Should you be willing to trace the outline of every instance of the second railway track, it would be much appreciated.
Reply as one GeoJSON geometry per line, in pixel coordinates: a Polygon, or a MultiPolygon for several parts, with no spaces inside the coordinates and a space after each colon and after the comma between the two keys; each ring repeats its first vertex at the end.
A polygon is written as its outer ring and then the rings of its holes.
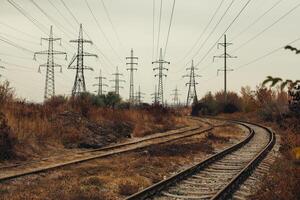
{"type": "Polygon", "coordinates": [[[257,124],[234,121],[237,123],[245,127],[249,130],[249,134],[247,138],[237,144],[230,147],[187,169],[147,188],[142,191],[127,198],[126,200],[141,200],[146,199],[169,200],[177,200],[186,199],[190,200],[199,199],[227,199],[231,198],[236,199],[240,199],[238,195],[233,195],[241,183],[248,178],[257,165],[272,148],[275,143],[275,135],[269,128],[261,126],[257,124]]]}
{"type": "Polygon", "coordinates": [[[84,151],[73,154],[75,155],[60,156],[45,158],[41,160],[9,166],[0,167],[0,182],[3,181],[12,179],[27,175],[34,174],[51,170],[74,164],[80,163],[99,158],[105,157],[139,149],[152,145],[165,143],[170,141],[174,141],[180,139],[193,136],[198,134],[212,130],[215,126],[205,121],[197,119],[195,120],[207,125],[208,126],[204,127],[198,124],[197,126],[183,128],[165,133],[151,136],[140,139],[97,149],[84,151]]]}

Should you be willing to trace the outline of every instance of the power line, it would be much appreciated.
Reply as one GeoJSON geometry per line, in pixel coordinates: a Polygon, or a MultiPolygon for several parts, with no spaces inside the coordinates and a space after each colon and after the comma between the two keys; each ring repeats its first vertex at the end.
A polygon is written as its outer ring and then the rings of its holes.
{"type": "Polygon", "coordinates": [[[217,14],[223,4],[225,0],[222,0],[214,12],[209,21],[197,39],[193,46],[189,49],[185,55],[179,62],[179,63],[185,60],[187,57],[194,49],[202,38],[210,25],[215,17],[216,17],[217,14]]]}
{"type": "Polygon", "coordinates": [[[300,37],[288,43],[283,45],[284,46],[280,46],[280,47],[273,50],[265,54],[254,59],[250,61],[245,64],[239,66],[235,68],[233,69],[235,70],[239,70],[237,69],[243,68],[254,63],[258,62],[258,61],[263,59],[279,51],[280,50],[281,50],[287,45],[293,44],[294,43],[298,41],[300,41],[300,37]]]}
{"type": "Polygon", "coordinates": [[[0,22],[0,24],[2,24],[4,26],[8,27],[10,29],[23,34],[24,35],[26,35],[31,38],[36,39],[36,37],[32,35],[21,30],[11,26],[3,22],[0,22]]]}
{"type": "Polygon", "coordinates": [[[103,7],[107,17],[111,25],[117,39],[120,45],[123,47],[123,45],[120,39],[117,31],[113,23],[107,8],[105,4],[104,0],[101,0],[102,4],[103,7]]]}
{"type": "Polygon", "coordinates": [[[228,12],[232,6],[235,1],[236,0],[231,0],[231,2],[228,7],[227,7],[225,11],[217,23],[213,28],[209,34],[201,45],[196,52],[192,57],[193,60],[197,55],[198,55],[200,51],[204,46],[210,38],[215,31],[216,29],[224,18],[225,16],[228,12]]]}
{"type": "Polygon", "coordinates": [[[162,11],[163,1],[161,0],[160,3],[160,11],[159,18],[158,31],[157,40],[157,44],[156,47],[157,45],[156,52],[156,57],[158,57],[159,45],[160,35],[161,21],[162,11]]]}
{"type": "Polygon", "coordinates": [[[208,55],[210,53],[214,47],[223,36],[231,27],[238,18],[246,8],[249,4],[251,1],[252,0],[248,0],[236,16],[231,22],[224,32],[220,36],[207,52],[202,58],[195,66],[198,66],[208,55]]]}
{"type": "Polygon", "coordinates": [[[275,21],[264,29],[255,35],[245,42],[240,45],[240,46],[233,50],[233,52],[235,52],[239,49],[240,49],[249,43],[257,38],[265,32],[275,25],[290,14],[300,6],[300,3],[298,4],[286,13],[280,17],[275,21]]]}
{"type": "Polygon", "coordinates": [[[232,36],[232,41],[237,39],[238,38],[252,27],[256,24],[271,11],[284,0],[278,0],[278,1],[274,3],[271,7],[272,8],[270,8],[263,13],[263,14],[258,17],[250,24],[244,29],[236,35],[233,38],[232,36]]]}
{"type": "Polygon", "coordinates": [[[85,0],[85,2],[93,18],[96,23],[97,26],[101,33],[104,37],[104,38],[109,45],[112,50],[114,53],[118,58],[122,63],[122,60],[116,51],[113,47],[111,43],[106,35],[103,30],[100,24],[91,8],[88,2],[88,0],[85,0]]]}
{"type": "MultiPolygon", "coordinates": [[[[64,1],[65,0],[60,0],[62,4],[64,7],[72,17],[73,19],[77,24],[78,25],[80,25],[79,21],[77,19],[74,14],[73,14],[71,10],[66,4],[64,1]]],[[[93,45],[95,45],[94,47],[103,57],[112,67],[113,65],[113,64],[104,53],[100,50],[96,44],[93,45]]],[[[83,30],[84,32],[87,36],[90,41],[91,39],[91,38],[88,33],[84,30],[83,30]]]]}
{"type": "Polygon", "coordinates": [[[169,39],[170,32],[172,24],[174,11],[175,7],[175,4],[176,0],[173,0],[173,4],[172,9],[170,20],[168,31],[167,37],[164,50],[164,56],[163,56],[165,59],[167,47],[169,39]]]}
{"type": "Polygon", "coordinates": [[[153,23],[152,26],[152,61],[154,58],[154,53],[155,39],[155,0],[153,0],[153,12],[152,10],[153,17],[152,15],[153,19],[152,17],[153,22],[151,23],[153,23]]]}
{"type": "Polygon", "coordinates": [[[10,45],[23,51],[31,53],[31,54],[34,53],[34,52],[29,49],[28,49],[17,44],[7,39],[2,36],[0,36],[0,41],[4,42],[10,45]]]}
{"type": "Polygon", "coordinates": [[[52,22],[64,33],[67,33],[65,34],[70,36],[69,33],[71,33],[71,35],[75,35],[71,32],[68,33],[64,31],[64,26],[62,25],[56,20],[45,12],[34,0],[30,0],[30,1],[39,11],[45,15],[48,20],[52,22]]]}
{"type": "Polygon", "coordinates": [[[56,8],[55,9],[59,14],[67,23],[74,31],[75,29],[75,28],[69,20],[70,19],[66,19],[68,18],[64,16],[66,15],[62,14],[62,13],[58,8],[51,0],[47,0],[52,6],[52,7],[56,8]]]}
{"type": "Polygon", "coordinates": [[[47,29],[44,25],[41,24],[34,18],[23,9],[22,8],[21,6],[16,3],[12,0],[7,0],[8,2],[9,3],[16,9],[25,17],[36,26],[39,30],[47,35],[48,34],[47,31],[44,30],[47,29]]]}

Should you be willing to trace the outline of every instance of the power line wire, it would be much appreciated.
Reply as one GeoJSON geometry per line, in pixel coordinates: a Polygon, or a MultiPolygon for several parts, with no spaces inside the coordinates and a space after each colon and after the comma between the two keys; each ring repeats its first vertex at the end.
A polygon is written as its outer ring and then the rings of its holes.
{"type": "Polygon", "coordinates": [[[240,45],[240,46],[233,50],[233,52],[235,52],[239,49],[240,49],[249,43],[257,38],[265,32],[275,25],[290,14],[300,6],[300,3],[298,4],[286,13],[280,17],[275,21],[264,29],[255,35],[245,42],[240,45]]]}
{"type": "Polygon", "coordinates": [[[164,54],[163,58],[165,58],[166,54],[167,47],[169,39],[170,33],[171,28],[173,19],[174,12],[176,0],[173,0],[173,4],[172,9],[170,20],[168,31],[167,37],[164,50],[164,54]]]}
{"type": "Polygon", "coordinates": [[[47,28],[42,24],[41,24],[34,18],[23,9],[22,10],[21,6],[16,3],[12,0],[7,0],[8,2],[9,3],[16,9],[25,17],[30,21],[42,32],[47,35],[48,35],[47,30],[46,32],[47,28]]]}
{"type": "Polygon", "coordinates": [[[207,52],[202,58],[195,66],[198,66],[208,55],[212,50],[214,47],[223,36],[231,27],[238,18],[246,8],[249,4],[251,1],[252,0],[248,0],[243,7],[236,16],[231,22],[224,32],[223,32],[220,36],[207,52]]]}
{"type": "Polygon", "coordinates": [[[258,17],[250,24],[244,29],[236,35],[232,37],[231,41],[233,41],[240,37],[243,34],[256,24],[271,11],[284,0],[278,0],[278,1],[274,3],[271,7],[272,8],[270,8],[263,13],[263,14],[258,17]]]}
{"type": "Polygon", "coordinates": [[[158,56],[159,47],[160,35],[161,21],[162,11],[163,1],[161,0],[160,3],[160,10],[159,19],[158,30],[157,41],[156,56],[157,58],[158,56]]]}
{"type": "Polygon", "coordinates": [[[101,0],[102,4],[103,7],[107,17],[111,25],[117,39],[120,45],[123,47],[123,45],[121,41],[118,33],[113,23],[107,8],[105,4],[104,0],[101,0]]]}
{"type": "Polygon", "coordinates": [[[84,0],[93,18],[96,23],[97,26],[101,33],[104,37],[104,38],[109,45],[110,47],[114,53],[118,58],[121,62],[123,62],[120,56],[119,55],[113,47],[111,43],[103,30],[100,24],[91,8],[88,2],[88,0],[84,0]]]}
{"type": "Polygon", "coordinates": [[[188,55],[192,52],[202,38],[206,32],[208,28],[216,16],[218,12],[223,4],[225,0],[222,0],[214,12],[209,21],[206,25],[205,27],[199,36],[194,44],[187,52],[183,58],[179,61],[177,62],[180,63],[186,59],[188,55]]]}

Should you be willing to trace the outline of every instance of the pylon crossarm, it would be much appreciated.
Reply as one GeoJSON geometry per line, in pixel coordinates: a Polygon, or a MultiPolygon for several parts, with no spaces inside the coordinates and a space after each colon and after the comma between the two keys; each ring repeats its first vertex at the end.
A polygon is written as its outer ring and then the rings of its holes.
{"type": "Polygon", "coordinates": [[[49,41],[58,41],[62,39],[60,38],[46,38],[42,37],[41,40],[42,42],[42,40],[49,41]]]}
{"type": "Polygon", "coordinates": [[[67,53],[65,52],[53,50],[54,51],[48,52],[56,55],[67,55],[67,53]]]}
{"type": "Polygon", "coordinates": [[[89,56],[98,58],[98,55],[90,53],[84,52],[83,51],[83,56],[89,56]]]}
{"type": "Polygon", "coordinates": [[[91,67],[87,66],[83,66],[83,69],[85,69],[93,71],[95,70],[91,67]]]}
{"type": "Polygon", "coordinates": [[[71,40],[68,42],[75,43],[82,43],[80,42],[84,43],[88,43],[92,45],[94,43],[92,41],[88,40],[81,39],[77,39],[75,40],[71,40]]]}

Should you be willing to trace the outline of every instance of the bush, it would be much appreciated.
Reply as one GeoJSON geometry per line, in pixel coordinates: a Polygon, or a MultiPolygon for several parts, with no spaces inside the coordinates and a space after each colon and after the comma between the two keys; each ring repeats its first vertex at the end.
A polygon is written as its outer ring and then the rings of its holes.
{"type": "Polygon", "coordinates": [[[137,192],[138,192],[139,188],[139,186],[135,183],[132,181],[124,181],[120,183],[119,188],[119,194],[126,196],[132,195],[133,194],[137,192]]]}
{"type": "Polygon", "coordinates": [[[13,152],[14,144],[14,139],[13,139],[10,127],[7,124],[7,122],[5,116],[1,112],[0,117],[0,160],[6,160],[11,159],[14,155],[14,150],[13,152]]]}

